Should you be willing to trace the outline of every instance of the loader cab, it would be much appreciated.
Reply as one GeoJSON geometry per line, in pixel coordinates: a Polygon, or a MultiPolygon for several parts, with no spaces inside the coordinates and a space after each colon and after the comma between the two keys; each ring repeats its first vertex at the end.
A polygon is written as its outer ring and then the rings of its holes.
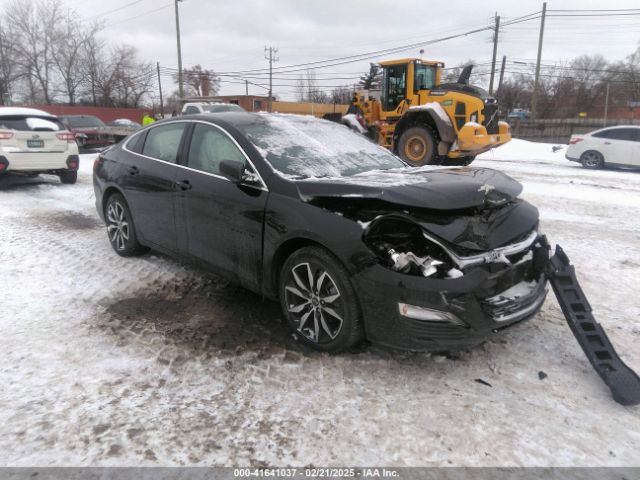
{"type": "Polygon", "coordinates": [[[443,64],[439,62],[424,61],[417,59],[402,59],[398,60],[380,63],[383,75],[381,98],[382,114],[400,115],[411,105],[420,105],[420,91],[424,95],[440,82],[440,74],[443,64]]]}

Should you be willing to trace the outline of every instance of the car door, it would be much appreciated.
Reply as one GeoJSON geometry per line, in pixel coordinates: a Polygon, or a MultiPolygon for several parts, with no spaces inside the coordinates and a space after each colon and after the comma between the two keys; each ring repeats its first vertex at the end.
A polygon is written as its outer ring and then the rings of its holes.
{"type": "Polygon", "coordinates": [[[235,184],[221,174],[219,167],[221,160],[241,161],[249,171],[254,171],[247,156],[232,137],[219,126],[203,122],[194,122],[186,155],[176,180],[182,188],[178,195],[178,217],[184,219],[185,225],[187,250],[192,258],[205,263],[249,288],[259,288],[262,262],[262,237],[264,213],[268,193],[263,183],[251,186],[235,184]]]}
{"type": "Polygon", "coordinates": [[[630,165],[636,167],[640,167],[640,128],[635,128],[633,129],[632,149],[630,161],[630,165]]]}
{"type": "Polygon", "coordinates": [[[146,135],[142,145],[132,140],[140,140],[139,136],[134,136],[125,148],[129,153],[121,183],[125,196],[130,208],[137,231],[143,243],[173,252],[177,252],[177,237],[175,225],[176,177],[178,154],[181,150],[183,138],[187,122],[173,122],[152,127],[140,135],[146,135]]]}
{"type": "Polygon", "coordinates": [[[628,165],[631,159],[633,143],[632,141],[633,129],[627,128],[612,128],[592,134],[594,149],[598,150],[604,157],[605,163],[613,164],[628,165]]]}

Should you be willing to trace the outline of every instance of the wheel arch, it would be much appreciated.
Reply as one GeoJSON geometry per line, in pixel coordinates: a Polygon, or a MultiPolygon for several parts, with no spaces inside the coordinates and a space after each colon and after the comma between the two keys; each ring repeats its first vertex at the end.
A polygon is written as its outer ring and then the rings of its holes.
{"type": "Polygon", "coordinates": [[[437,136],[436,141],[440,140],[451,144],[455,139],[455,132],[451,124],[446,123],[436,112],[434,108],[425,107],[420,109],[410,110],[405,113],[398,122],[394,130],[393,141],[393,149],[394,153],[398,153],[399,140],[402,134],[408,129],[417,126],[425,125],[432,129],[437,136]]]}
{"type": "Polygon", "coordinates": [[[102,195],[102,200],[101,207],[103,218],[104,220],[106,217],[106,207],[108,200],[112,195],[116,194],[120,194],[124,199],[128,206],[128,202],[122,190],[116,186],[110,184],[104,191],[102,195]]]}
{"type": "Polygon", "coordinates": [[[280,271],[286,260],[296,251],[308,246],[317,246],[332,251],[317,240],[301,236],[297,236],[288,239],[281,243],[274,252],[270,265],[266,265],[265,271],[268,273],[265,277],[265,281],[264,289],[269,296],[277,297],[278,293],[278,286],[280,271]]]}

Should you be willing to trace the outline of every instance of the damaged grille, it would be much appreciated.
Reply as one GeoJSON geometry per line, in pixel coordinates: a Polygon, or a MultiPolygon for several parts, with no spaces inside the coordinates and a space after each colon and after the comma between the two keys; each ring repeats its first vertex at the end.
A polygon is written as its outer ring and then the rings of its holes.
{"type": "Polygon", "coordinates": [[[488,134],[499,134],[498,120],[498,107],[496,103],[491,104],[487,103],[482,111],[484,118],[483,124],[486,129],[488,134]]]}
{"type": "Polygon", "coordinates": [[[468,337],[469,333],[465,327],[448,323],[444,323],[418,320],[407,318],[403,318],[404,330],[409,337],[419,342],[426,342],[436,340],[448,340],[452,341],[459,340],[463,340],[468,337]]]}
{"type": "Polygon", "coordinates": [[[482,310],[491,318],[497,322],[508,322],[521,319],[535,312],[542,304],[546,296],[546,283],[543,276],[538,281],[534,281],[528,293],[519,295],[515,294],[510,295],[507,291],[489,298],[484,299],[480,302],[482,310]]]}

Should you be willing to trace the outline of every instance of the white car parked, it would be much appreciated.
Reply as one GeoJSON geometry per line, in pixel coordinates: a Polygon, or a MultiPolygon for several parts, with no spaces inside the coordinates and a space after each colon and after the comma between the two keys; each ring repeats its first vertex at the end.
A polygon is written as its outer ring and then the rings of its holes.
{"type": "Polygon", "coordinates": [[[640,167],[640,126],[616,126],[602,129],[582,135],[572,135],[569,144],[565,157],[569,160],[579,162],[586,168],[595,169],[606,166],[640,167]]]}
{"type": "Polygon", "coordinates": [[[74,135],[54,116],[44,111],[28,108],[0,107],[0,174],[13,171],[31,174],[47,173],[58,175],[62,183],[72,184],[76,182],[79,163],[79,151],[74,135]]]}
{"type": "Polygon", "coordinates": [[[246,112],[243,108],[236,104],[212,102],[214,103],[198,102],[193,102],[189,103],[185,103],[181,111],[182,115],[205,113],[237,112],[246,112]]]}

